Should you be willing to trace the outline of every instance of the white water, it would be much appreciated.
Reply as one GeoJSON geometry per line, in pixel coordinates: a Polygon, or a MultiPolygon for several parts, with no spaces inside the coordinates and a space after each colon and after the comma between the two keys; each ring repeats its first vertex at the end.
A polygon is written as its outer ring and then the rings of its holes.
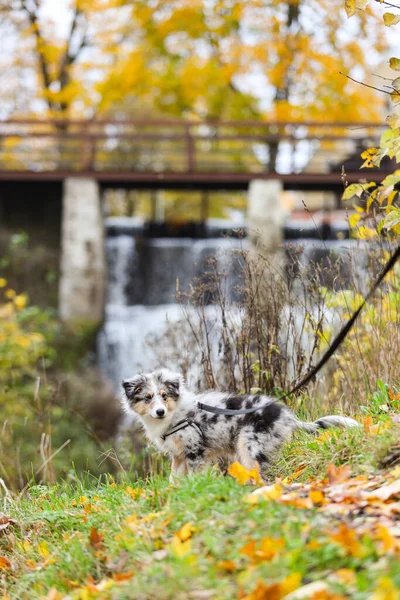
{"type": "MultiPolygon", "coordinates": [[[[161,344],[164,364],[173,364],[175,356],[164,333],[167,327],[184,319],[181,309],[176,303],[175,299],[178,279],[181,292],[188,290],[193,279],[203,275],[208,267],[203,266],[207,257],[216,257],[218,270],[228,273],[226,291],[227,297],[231,298],[238,280],[237,266],[232,259],[231,248],[239,248],[247,243],[242,240],[219,238],[200,239],[178,238],[144,238],[142,229],[136,221],[127,219],[109,219],[107,224],[112,233],[107,239],[106,246],[108,265],[108,289],[104,325],[98,336],[98,362],[101,369],[117,388],[122,380],[141,371],[148,371],[158,367],[161,344]]],[[[193,371],[194,378],[200,369],[195,365],[193,371]]]]}

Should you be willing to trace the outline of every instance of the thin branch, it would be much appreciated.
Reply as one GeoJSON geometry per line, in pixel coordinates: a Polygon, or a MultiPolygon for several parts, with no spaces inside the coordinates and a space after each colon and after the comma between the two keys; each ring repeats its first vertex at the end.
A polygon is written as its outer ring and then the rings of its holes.
{"type": "Polygon", "coordinates": [[[364,86],[381,92],[386,94],[390,95],[394,92],[389,92],[383,89],[378,88],[378,87],[367,84],[361,81],[357,80],[350,76],[341,72],[338,73],[340,74],[351,80],[356,83],[364,86]]]}
{"type": "Polygon", "coordinates": [[[385,4],[383,5],[389,6],[393,8],[400,9],[400,7],[399,5],[395,5],[391,3],[386,1],[387,0],[374,0],[380,4],[385,4]]]}

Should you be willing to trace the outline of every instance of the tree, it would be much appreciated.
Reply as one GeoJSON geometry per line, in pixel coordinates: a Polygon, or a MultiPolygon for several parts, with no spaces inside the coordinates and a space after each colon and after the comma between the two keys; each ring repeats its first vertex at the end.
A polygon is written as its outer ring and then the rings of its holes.
{"type": "MultiPolygon", "coordinates": [[[[377,233],[384,231],[400,234],[400,170],[396,170],[393,174],[388,175],[379,183],[371,182],[367,184],[354,184],[347,187],[342,198],[348,199],[354,196],[358,198],[356,205],[358,212],[352,216],[352,226],[360,221],[365,210],[367,217],[372,215],[377,222],[377,233]]],[[[392,57],[388,60],[390,68],[393,72],[393,79],[387,79],[380,88],[375,88],[383,95],[388,95],[395,108],[395,112],[387,116],[386,121],[389,127],[381,136],[379,147],[370,148],[363,152],[361,156],[364,160],[362,168],[379,167],[383,158],[387,157],[396,162],[400,163],[400,113],[398,109],[400,102],[400,58],[392,57]]],[[[352,17],[362,11],[366,10],[370,0],[346,0],[345,6],[348,17],[352,17]]],[[[400,13],[383,12],[383,22],[388,27],[400,24],[400,13]]],[[[396,8],[394,4],[380,0],[381,4],[396,8]]]]}
{"type": "Polygon", "coordinates": [[[197,116],[204,118],[244,118],[263,114],[279,119],[378,119],[372,93],[361,98],[357,86],[340,75],[340,70],[350,74],[355,67],[363,74],[370,68],[371,47],[380,51],[385,44],[383,31],[376,25],[376,17],[369,12],[357,11],[357,41],[347,35],[339,16],[335,15],[328,0],[190,0],[170,0],[167,4],[162,0],[75,0],[70,1],[69,26],[63,35],[58,31],[56,21],[45,9],[46,0],[0,0],[1,23],[18,42],[19,49],[15,54],[13,66],[20,69],[36,69],[36,96],[43,98],[51,113],[91,114],[113,110],[119,105],[127,110],[127,97],[135,104],[144,102],[165,114],[197,116]]]}

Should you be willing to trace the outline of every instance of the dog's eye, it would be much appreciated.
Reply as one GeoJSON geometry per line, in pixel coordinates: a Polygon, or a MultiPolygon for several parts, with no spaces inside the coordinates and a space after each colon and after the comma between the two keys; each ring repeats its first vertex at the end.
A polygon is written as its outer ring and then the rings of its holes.
{"type": "Polygon", "coordinates": [[[142,390],[142,388],[140,387],[136,387],[134,393],[136,394],[140,393],[142,390]]]}
{"type": "Polygon", "coordinates": [[[149,392],[146,395],[145,401],[146,403],[150,403],[152,401],[153,397],[153,393],[149,392]]]}
{"type": "Polygon", "coordinates": [[[160,394],[161,398],[166,399],[167,397],[167,393],[163,390],[161,390],[160,394]]]}

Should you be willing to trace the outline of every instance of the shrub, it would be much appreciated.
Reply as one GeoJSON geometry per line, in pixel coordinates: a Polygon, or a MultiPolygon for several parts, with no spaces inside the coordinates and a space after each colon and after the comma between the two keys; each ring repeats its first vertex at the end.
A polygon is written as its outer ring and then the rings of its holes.
{"type": "Polygon", "coordinates": [[[2,277],[0,283],[0,396],[0,475],[9,488],[22,488],[28,480],[52,482],[62,476],[75,476],[75,472],[86,470],[97,475],[114,467],[106,459],[101,466],[100,453],[108,449],[106,440],[114,434],[119,416],[119,411],[113,392],[93,369],[88,366],[77,368],[93,339],[93,330],[84,326],[74,332],[65,330],[52,310],[42,310],[29,304],[26,294],[17,294],[2,277]],[[94,418],[99,411],[99,405],[102,409],[103,419],[94,418]],[[57,352],[62,347],[66,352],[57,352]]]}

